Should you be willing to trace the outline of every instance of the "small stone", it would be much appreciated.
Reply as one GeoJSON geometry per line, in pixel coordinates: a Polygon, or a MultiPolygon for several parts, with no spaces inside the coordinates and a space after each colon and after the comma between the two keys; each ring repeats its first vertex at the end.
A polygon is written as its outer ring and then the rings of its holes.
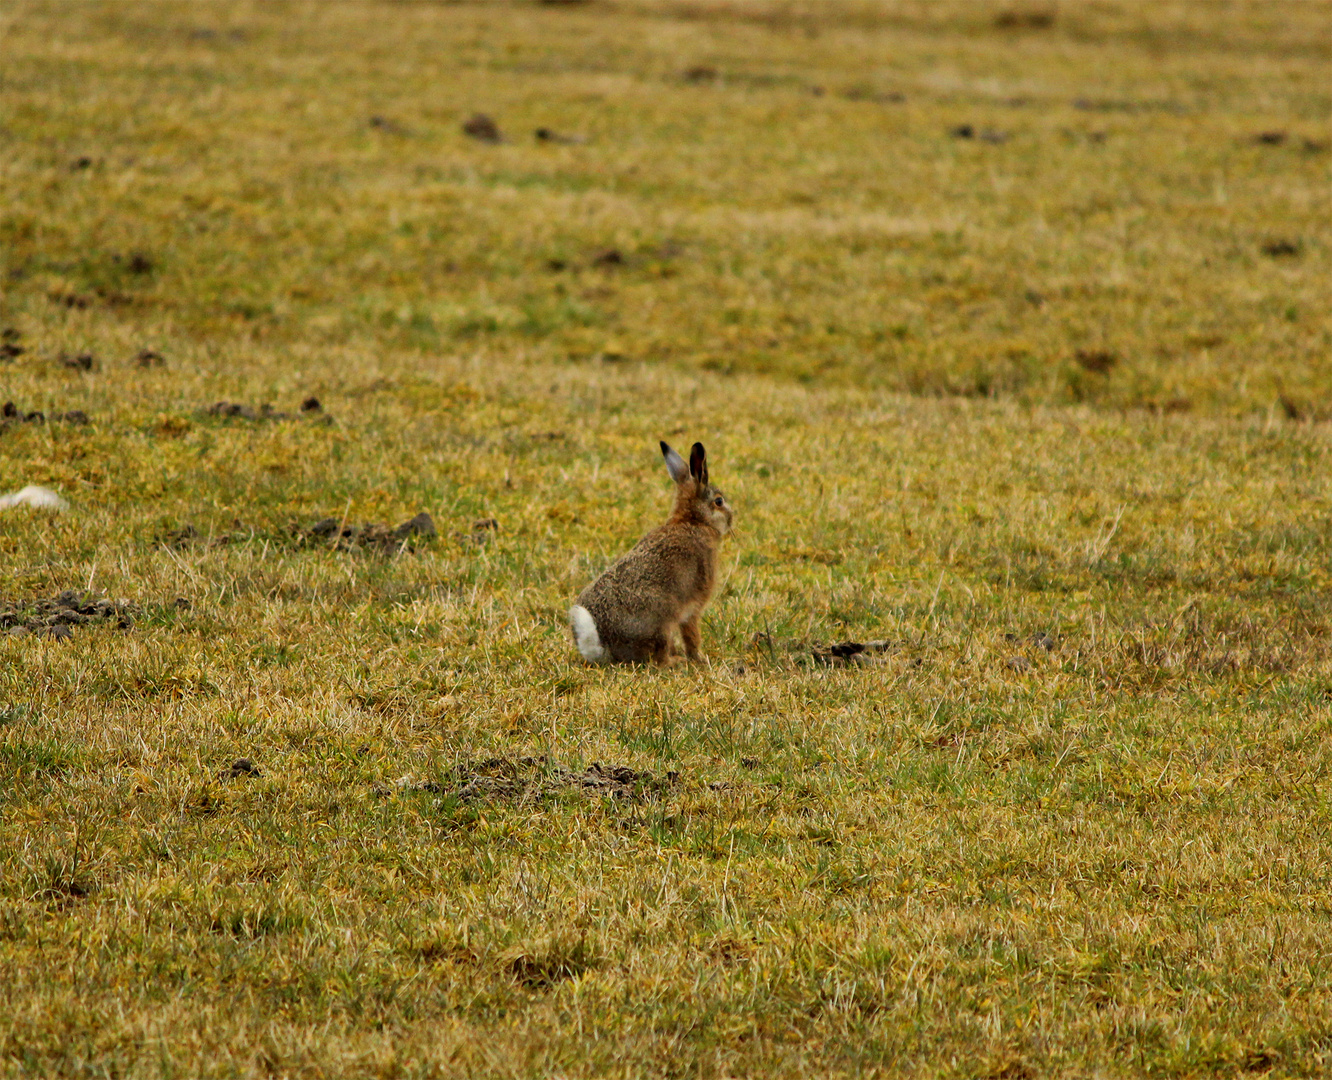
{"type": "Polygon", "coordinates": [[[60,622],[54,624],[49,627],[49,631],[50,636],[57,640],[67,640],[72,637],[72,628],[66,623],[60,622]]]}
{"type": "Polygon", "coordinates": [[[8,631],[9,636],[16,637],[20,637],[29,636],[31,632],[27,626],[21,625],[17,625],[10,628],[8,631]]]}
{"type": "Polygon", "coordinates": [[[300,408],[302,413],[315,412],[322,412],[322,406],[318,398],[311,395],[302,402],[300,408]]]}
{"type": "Polygon", "coordinates": [[[173,607],[179,611],[189,611],[192,607],[192,603],[188,598],[182,597],[177,597],[173,602],[173,607]]]}
{"type": "Polygon", "coordinates": [[[1031,669],[1031,662],[1024,657],[1017,654],[1006,659],[1005,666],[1019,674],[1025,673],[1031,669]]]}
{"type": "Polygon", "coordinates": [[[242,758],[235,761],[227,771],[228,775],[234,778],[243,776],[256,777],[262,776],[261,770],[250,760],[242,758]]]}

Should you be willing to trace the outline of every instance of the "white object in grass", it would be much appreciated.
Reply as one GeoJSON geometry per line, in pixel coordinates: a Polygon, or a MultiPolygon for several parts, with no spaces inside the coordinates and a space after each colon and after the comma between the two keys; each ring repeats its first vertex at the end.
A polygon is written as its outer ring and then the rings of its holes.
{"type": "Polygon", "coordinates": [[[0,496],[0,510],[23,506],[28,506],[40,509],[63,510],[68,509],[68,504],[61,496],[51,489],[36,485],[29,485],[16,492],[0,496]]]}

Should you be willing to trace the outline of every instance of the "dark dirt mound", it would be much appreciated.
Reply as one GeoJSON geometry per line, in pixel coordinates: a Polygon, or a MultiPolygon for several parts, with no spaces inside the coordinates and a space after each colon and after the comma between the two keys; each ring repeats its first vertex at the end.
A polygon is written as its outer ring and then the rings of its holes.
{"type": "Polygon", "coordinates": [[[199,546],[208,547],[221,547],[250,538],[254,534],[247,532],[231,532],[205,535],[199,532],[192,524],[186,523],[177,528],[166,531],[156,537],[157,542],[176,549],[199,546]]]}
{"type": "Polygon", "coordinates": [[[340,550],[348,550],[359,547],[377,547],[384,550],[413,549],[418,542],[436,537],[438,532],[429,513],[422,512],[395,527],[378,523],[350,524],[331,517],[321,519],[308,526],[292,526],[292,533],[300,545],[316,546],[321,543],[331,545],[340,550]]]}
{"type": "Polygon", "coordinates": [[[1274,258],[1295,256],[1300,254],[1302,250],[1302,244],[1299,240],[1277,239],[1263,244],[1261,249],[1264,254],[1274,258]]]}
{"type": "Polygon", "coordinates": [[[232,530],[205,534],[188,522],[156,536],[157,542],[176,549],[196,547],[217,548],[261,538],[287,548],[332,547],[339,551],[362,550],[378,550],[386,554],[415,550],[420,544],[439,536],[431,515],[423,512],[396,526],[374,523],[351,523],[328,516],[307,525],[293,522],[281,533],[274,535],[270,526],[247,527],[239,520],[233,521],[232,530]]]}
{"type": "Polygon", "coordinates": [[[45,416],[42,412],[34,410],[30,411],[19,408],[13,401],[6,401],[0,409],[0,423],[6,426],[10,424],[32,422],[41,423],[45,422],[45,416]]]}
{"type": "Polygon", "coordinates": [[[309,397],[302,401],[299,413],[292,413],[275,409],[271,403],[263,403],[257,407],[241,403],[226,401],[219,401],[205,407],[201,411],[202,415],[230,419],[236,419],[261,422],[278,422],[298,420],[304,417],[320,423],[330,424],[334,421],[323,409],[317,398],[309,397]]]}
{"type": "Polygon", "coordinates": [[[463,123],[462,128],[463,132],[471,137],[480,141],[494,144],[503,141],[503,136],[498,125],[494,119],[484,113],[476,113],[463,123]]]}
{"type": "Polygon", "coordinates": [[[12,636],[22,636],[30,634],[47,635],[62,639],[70,637],[75,626],[113,622],[121,629],[132,628],[135,605],[126,600],[113,600],[103,597],[95,597],[78,590],[66,590],[51,598],[25,602],[0,602],[0,627],[12,636]]]}
{"type": "Polygon", "coordinates": [[[535,139],[539,142],[567,145],[576,145],[586,142],[585,138],[580,136],[564,134],[545,127],[539,127],[534,132],[535,139]]]}
{"type": "Polygon", "coordinates": [[[847,641],[827,646],[817,646],[812,649],[812,654],[816,662],[831,666],[849,666],[873,662],[884,654],[899,647],[895,643],[884,640],[877,640],[866,642],[847,641]]]}
{"type": "Polygon", "coordinates": [[[31,423],[42,424],[48,420],[78,425],[87,425],[90,421],[86,413],[80,410],[52,413],[49,417],[40,410],[24,410],[11,401],[6,401],[0,408],[0,428],[15,424],[31,423]]]}
{"type": "Polygon", "coordinates": [[[516,761],[505,758],[493,758],[474,764],[458,766],[451,781],[420,783],[410,789],[451,797],[460,801],[479,799],[527,800],[549,794],[573,791],[592,796],[605,796],[618,799],[639,800],[658,796],[677,782],[678,774],[670,771],[662,778],[624,766],[604,765],[596,761],[582,771],[571,770],[542,756],[538,758],[524,757],[516,761]]]}
{"type": "Polygon", "coordinates": [[[1117,364],[1119,359],[1116,354],[1107,350],[1095,349],[1077,349],[1073,358],[1083,369],[1098,374],[1108,374],[1117,364]]]}
{"type": "Polygon", "coordinates": [[[0,360],[9,362],[25,354],[26,348],[19,343],[22,339],[22,333],[13,327],[5,327],[0,332],[0,360]]]}

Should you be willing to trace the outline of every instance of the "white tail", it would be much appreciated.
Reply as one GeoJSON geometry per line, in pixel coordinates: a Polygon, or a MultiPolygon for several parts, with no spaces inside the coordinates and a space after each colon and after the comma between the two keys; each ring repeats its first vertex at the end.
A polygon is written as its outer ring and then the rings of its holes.
{"type": "Polygon", "coordinates": [[[68,505],[64,499],[51,489],[35,485],[29,485],[16,492],[0,497],[0,510],[21,506],[29,506],[34,508],[60,510],[67,509],[68,505]]]}
{"type": "Polygon", "coordinates": [[[593,663],[600,663],[610,659],[607,650],[602,646],[595,622],[589,611],[580,605],[575,605],[570,610],[570,623],[578,650],[584,659],[593,663]]]}

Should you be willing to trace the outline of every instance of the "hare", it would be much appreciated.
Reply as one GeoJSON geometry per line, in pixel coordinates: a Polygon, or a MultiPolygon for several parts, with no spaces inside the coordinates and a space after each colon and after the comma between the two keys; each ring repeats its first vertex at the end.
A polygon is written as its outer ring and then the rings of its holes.
{"type": "Polygon", "coordinates": [[[593,663],[627,663],[653,661],[664,666],[679,662],[672,638],[677,627],[689,661],[702,660],[700,616],[715,587],[718,546],[730,529],[734,515],[723,494],[709,483],[705,448],[700,442],[693,445],[688,463],[664,441],[660,445],[669,474],[677,486],[675,508],[666,522],[643,537],[638,544],[583,590],[569,616],[574,639],[582,658],[593,663]]]}

